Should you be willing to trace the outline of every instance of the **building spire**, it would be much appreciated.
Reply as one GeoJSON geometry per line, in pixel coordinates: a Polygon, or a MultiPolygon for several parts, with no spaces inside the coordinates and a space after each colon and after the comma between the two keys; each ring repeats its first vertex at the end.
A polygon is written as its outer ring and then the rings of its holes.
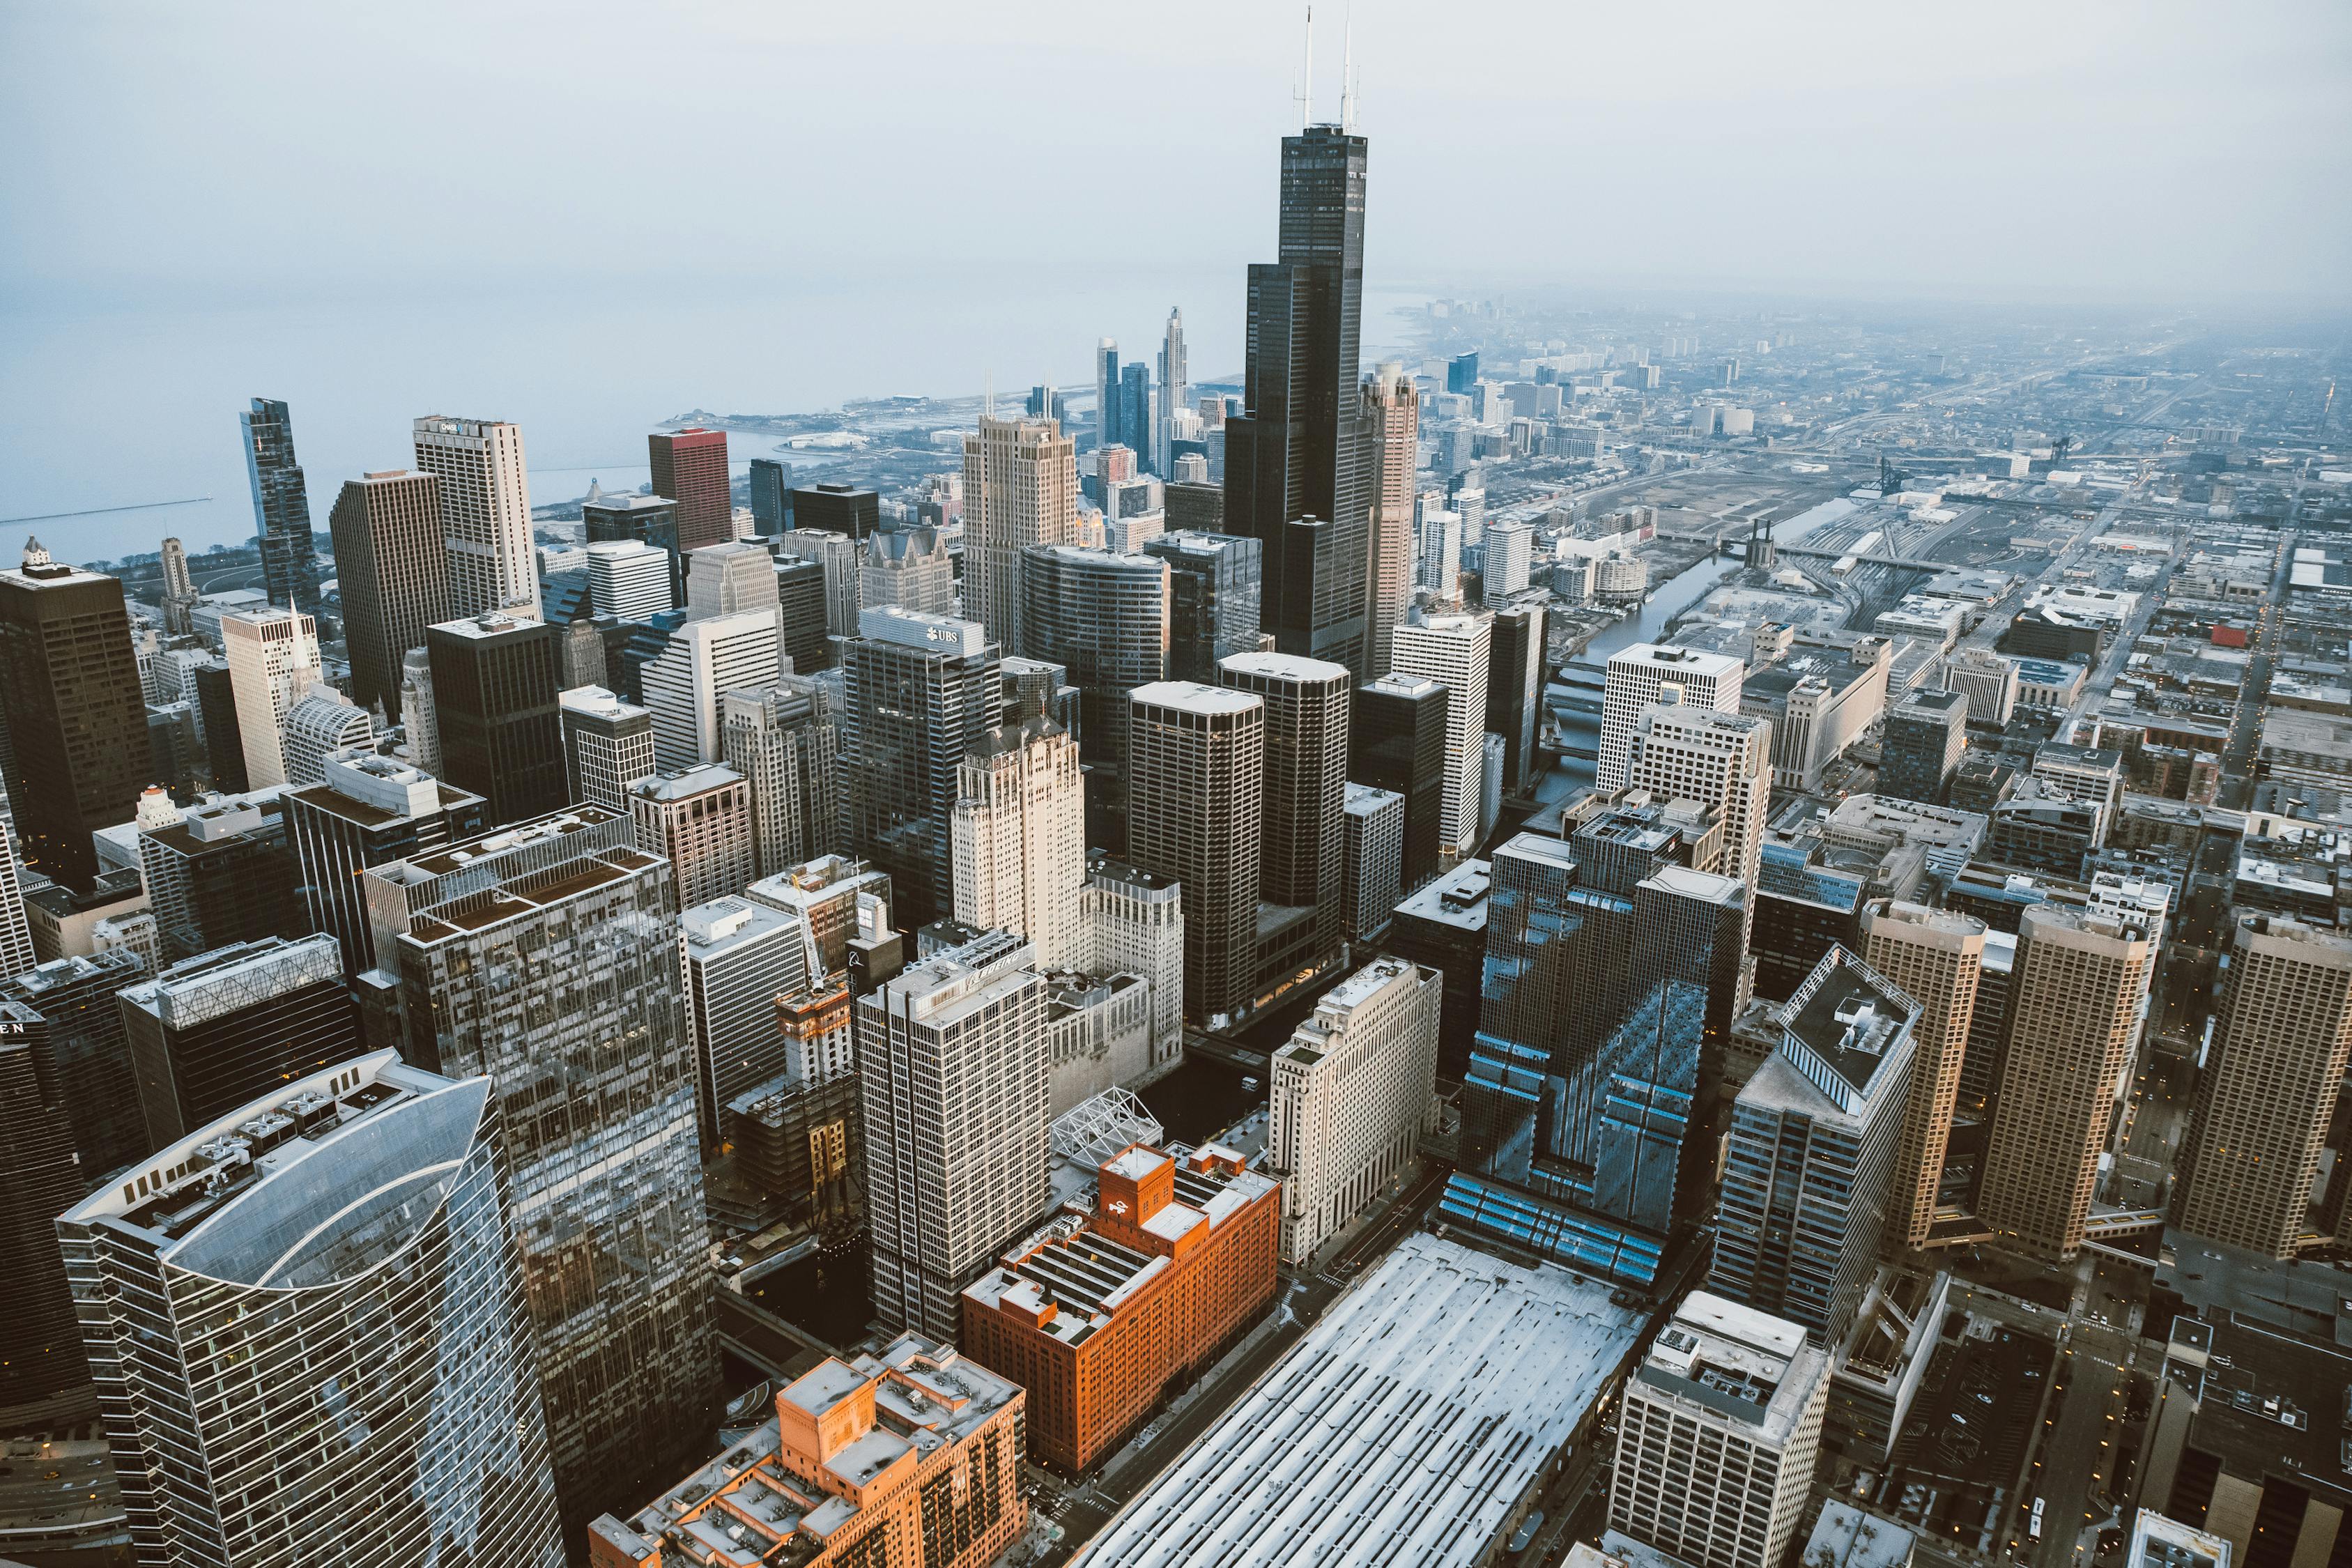
{"type": "Polygon", "coordinates": [[[1354,129],[1355,105],[1355,87],[1352,62],[1352,5],[1347,14],[1343,28],[1343,60],[1340,123],[1343,131],[1352,132],[1354,129]]]}
{"type": "Polygon", "coordinates": [[[1313,123],[1312,102],[1312,5],[1306,5],[1306,22],[1303,68],[1299,91],[1297,96],[1302,112],[1302,129],[1311,128],[1313,123]]]}

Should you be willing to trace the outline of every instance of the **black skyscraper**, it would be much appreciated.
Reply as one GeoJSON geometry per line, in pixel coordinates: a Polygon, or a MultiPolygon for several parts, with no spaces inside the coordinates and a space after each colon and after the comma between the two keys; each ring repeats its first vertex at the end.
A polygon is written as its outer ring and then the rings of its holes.
{"type": "Polygon", "coordinates": [[[499,826],[562,810],[569,802],[569,788],[558,699],[562,634],[555,626],[493,615],[430,626],[427,640],[443,758],[443,777],[488,802],[488,822],[499,826]]]}
{"type": "Polygon", "coordinates": [[[830,531],[861,542],[881,528],[880,500],[877,491],[845,484],[822,483],[790,489],[791,529],[830,531]]]}
{"type": "Polygon", "coordinates": [[[1349,780],[1402,794],[1405,801],[1401,883],[1409,893],[1437,873],[1444,786],[1447,691],[1443,683],[1423,677],[1393,673],[1356,689],[1351,717],[1349,780]]]}
{"type": "Polygon", "coordinates": [[[756,533],[764,538],[775,537],[785,531],[788,519],[787,484],[788,471],[783,464],[774,459],[754,458],[750,461],[749,490],[756,533]]]}
{"type": "Polygon", "coordinates": [[[91,833],[131,818],[149,770],[145,708],[121,581],[113,577],[55,563],[37,540],[26,539],[21,567],[0,573],[0,715],[5,715],[6,786],[25,864],[79,890],[88,890],[99,868],[91,833]]]}
{"type": "Polygon", "coordinates": [[[1493,617],[1486,729],[1504,739],[1504,787],[1507,794],[1521,794],[1530,786],[1542,689],[1546,679],[1545,612],[1541,605],[1524,605],[1500,610],[1493,617]]]}
{"type": "Polygon", "coordinates": [[[1367,603],[1370,486],[1358,379],[1367,141],[1335,125],[1318,125],[1283,140],[1278,261],[1249,268],[1245,414],[1226,422],[1224,531],[1257,537],[1264,547],[1264,626],[1276,636],[1277,650],[1360,666],[1367,603]]]}
{"type": "Polygon", "coordinates": [[[316,614],[320,607],[315,546],[304,475],[296,458],[289,409],[285,402],[257,397],[240,416],[264,575],[264,587],[271,603],[316,614]]]}

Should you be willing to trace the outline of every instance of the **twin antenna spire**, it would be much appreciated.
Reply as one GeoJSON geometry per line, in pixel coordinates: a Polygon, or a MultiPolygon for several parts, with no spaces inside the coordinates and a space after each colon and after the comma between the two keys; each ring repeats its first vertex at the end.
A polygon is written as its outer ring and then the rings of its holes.
{"type": "MultiPolygon", "coordinates": [[[[1351,8],[1343,28],[1343,63],[1339,125],[1343,131],[1353,132],[1360,89],[1352,63],[1352,16],[1351,8]]],[[[1299,87],[1293,99],[1300,105],[1303,129],[1313,127],[1313,18],[1311,4],[1307,5],[1303,65],[1299,87]]]]}

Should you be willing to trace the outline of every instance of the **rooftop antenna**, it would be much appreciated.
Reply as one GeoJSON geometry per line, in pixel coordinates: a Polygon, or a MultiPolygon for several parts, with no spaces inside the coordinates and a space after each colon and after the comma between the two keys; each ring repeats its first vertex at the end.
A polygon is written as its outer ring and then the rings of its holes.
{"type": "Polygon", "coordinates": [[[994,413],[992,382],[992,369],[984,373],[983,414],[984,417],[994,418],[994,413]]]}
{"type": "Polygon", "coordinates": [[[1352,65],[1352,8],[1350,5],[1343,27],[1343,64],[1340,121],[1343,132],[1352,132],[1355,126],[1356,99],[1356,85],[1352,65]]]}
{"type": "Polygon", "coordinates": [[[1299,92],[1296,96],[1301,109],[1302,118],[1302,129],[1311,128],[1313,122],[1312,107],[1312,7],[1310,3],[1306,8],[1306,24],[1303,70],[1299,92]]]}

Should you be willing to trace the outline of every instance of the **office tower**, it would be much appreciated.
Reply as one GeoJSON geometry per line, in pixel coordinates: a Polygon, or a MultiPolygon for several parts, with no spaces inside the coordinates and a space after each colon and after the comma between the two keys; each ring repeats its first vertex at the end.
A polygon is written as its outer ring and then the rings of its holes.
{"type": "Polygon", "coordinates": [[[282,728],[288,712],[313,683],[324,679],[314,619],[306,614],[270,605],[229,612],[221,618],[221,632],[236,703],[248,787],[264,788],[287,783],[282,728]]]}
{"type": "Polygon", "coordinates": [[[403,659],[409,650],[424,646],[425,626],[447,618],[446,553],[443,545],[441,508],[433,475],[415,470],[374,471],[343,484],[331,511],[330,525],[353,700],[363,709],[382,703],[388,714],[397,710],[403,659]]]}
{"type": "Polygon", "coordinates": [[[1079,904],[1082,961],[1072,965],[1096,974],[1136,973],[1144,976],[1151,987],[1150,1058],[1154,1068],[1171,1064],[1181,1056],[1184,999],[1185,930],[1181,889],[1175,881],[1096,854],[1090,858],[1079,904]]]}
{"type": "Polygon", "coordinates": [[[2082,1247],[2095,1178],[2121,1075],[2126,1070],[2138,1030],[2140,1005],[2157,946],[2147,926],[2114,915],[2043,902],[2021,914],[2011,974],[2006,1051],[1978,1196],[1978,1216],[2004,1245],[2037,1256],[2070,1261],[2082,1247]]]}
{"type": "Polygon", "coordinates": [[[977,1362],[1018,1378],[1031,1391],[1027,1428],[1037,1458],[1080,1474],[1113,1452],[1171,1388],[1245,1328],[1275,1298],[1280,1224],[1280,1187],[1224,1150],[1202,1149],[1179,1157],[1134,1142],[1097,1164],[1099,1202],[1080,1228],[1048,1226],[1018,1241],[962,1293],[959,1342],[977,1362]]]}
{"type": "Polygon", "coordinates": [[[1504,789],[1513,796],[1532,791],[1538,779],[1536,746],[1548,670],[1545,608],[1540,603],[1505,608],[1494,613],[1486,731],[1501,738],[1504,747],[1504,789]]]}
{"type": "MultiPolygon", "coordinates": [[[[117,998],[122,990],[152,974],[153,966],[144,954],[125,948],[82,956],[61,956],[0,981],[0,998],[23,1009],[10,1018],[35,1045],[39,1070],[55,1076],[55,1103],[62,1107],[83,1187],[152,1149],[140,1100],[137,1076],[117,998]]],[[[39,1215],[46,1224],[61,1209],[39,1215]]]]}
{"type": "Polygon", "coordinates": [[[1124,555],[1056,544],[1024,551],[1022,565],[1027,658],[1061,664],[1079,693],[1081,750],[1089,763],[1106,773],[1107,798],[1097,803],[1097,812],[1117,812],[1126,769],[1126,702],[1134,688],[1166,679],[1171,646],[1171,568],[1157,555],[1124,555]]]}
{"type": "Polygon", "coordinates": [[[790,490],[793,531],[815,529],[841,534],[858,543],[881,528],[880,499],[877,491],[840,483],[824,482],[790,490]]]}
{"type": "Polygon", "coordinates": [[[256,397],[239,416],[267,596],[270,603],[306,612],[319,608],[319,587],[314,538],[304,476],[296,458],[289,409],[284,402],[256,397]]]}
{"type": "Polygon", "coordinates": [[[825,631],[832,637],[842,637],[857,636],[858,619],[864,607],[862,598],[865,546],[846,532],[798,527],[776,542],[780,557],[795,557],[816,563],[822,573],[825,631]]]}
{"type": "Polygon", "coordinates": [[[771,539],[786,531],[789,522],[786,465],[773,458],[751,458],[749,464],[749,494],[757,535],[771,539]]]}
{"type": "Polygon", "coordinates": [[[677,504],[677,545],[685,553],[732,541],[726,431],[690,426],[675,432],[653,432],[647,437],[653,493],[677,504]]]}
{"type": "Polygon", "coordinates": [[[56,1234],[55,1217],[79,1203],[86,1189],[62,1083],[49,1060],[41,1015],[20,1001],[0,996],[0,1277],[7,1279],[8,1311],[0,1314],[0,1405],[25,1411],[90,1379],[56,1234]]]}
{"type": "Polygon", "coordinates": [[[841,789],[839,714],[828,689],[800,677],[789,677],[772,687],[734,689],[722,693],[720,706],[722,761],[747,780],[751,794],[758,875],[769,878],[841,848],[845,805],[841,789]]]}
{"type": "Polygon", "coordinates": [[[2235,923],[2225,1004],[2210,1064],[2200,1079],[2195,1127],[2176,1223],[2189,1235],[2283,1259],[2294,1257],[2307,1229],[2308,1202],[2352,1039],[2352,940],[2282,916],[2242,913],[2235,923]]]}
{"type": "Polygon", "coordinates": [[[817,561],[780,554],[775,563],[778,595],[782,652],[793,670],[805,676],[832,668],[836,661],[835,646],[829,637],[828,600],[824,564],[817,561]]]}
{"type": "Polygon", "coordinates": [[[1528,586],[1533,561],[1534,538],[1531,524],[1507,521],[1486,530],[1481,551],[1483,592],[1488,604],[1522,592],[1528,586]]]}
{"type": "Polygon", "coordinates": [[[804,923],[816,944],[822,973],[837,975],[852,970],[858,942],[882,937],[891,932],[893,888],[888,876],[858,861],[830,855],[763,878],[746,890],[746,897],[782,910],[804,923]]]}
{"type": "Polygon", "coordinates": [[[922,615],[947,616],[954,612],[956,598],[953,562],[939,531],[931,527],[874,532],[867,540],[860,572],[860,605],[880,608],[890,605],[922,615]]]}
{"type": "MultiPolygon", "coordinates": [[[[438,775],[442,767],[438,720],[433,693],[430,656],[425,647],[417,647],[404,655],[399,707],[407,760],[422,771],[438,775]]],[[[206,708],[207,745],[212,748],[215,780],[225,791],[231,786],[220,781],[220,751],[214,733],[212,710],[206,708]]],[[[242,778],[240,749],[238,776],[242,778]]]]}
{"type": "Polygon", "coordinates": [[[720,1110],[748,1090],[787,1072],[792,1053],[778,1018],[778,1000],[809,984],[804,922],[774,908],[740,896],[726,896],[686,910],[678,920],[688,1037],[697,1068],[703,1147],[714,1151],[721,1139],[720,1110]]]}
{"type": "Polygon", "coordinates": [[[301,928],[307,916],[298,888],[298,864],[287,837],[282,790],[216,798],[142,826],[138,840],[141,875],[159,925],[163,953],[173,960],[301,928]]]}
{"type": "Polygon", "coordinates": [[[1771,788],[1771,729],[1769,721],[1737,713],[1656,701],[1639,711],[1626,782],[1664,800],[1693,800],[1720,812],[1724,833],[1721,860],[1698,868],[1721,872],[1752,887],[1758,880],[1767,810],[1771,788]]]}
{"type": "Polygon", "coordinates": [[[1339,942],[1344,917],[1341,895],[1351,675],[1346,666],[1286,655],[1252,652],[1230,656],[1220,666],[1220,685],[1256,696],[1264,706],[1259,898],[1269,904],[1317,910],[1312,952],[1297,955],[1310,962],[1339,942]]]}
{"type": "Polygon", "coordinates": [[[139,1100],[151,1147],[161,1148],[290,1080],[351,1058],[362,1052],[357,1015],[345,984],[340,947],[333,937],[322,934],[293,940],[274,936],[226,946],[181,962],[117,994],[137,1078],[139,1100]]]}
{"type": "Polygon", "coordinates": [[[1897,1171],[1916,1054],[1916,1004],[1844,949],[1833,949],[1776,1016],[1779,1044],[1734,1100],[1708,1289],[1801,1325],[1817,1345],[1833,1348],[1842,1343],[1891,1225],[1906,1225],[1895,1207],[1907,1188],[1897,1171]]]}
{"type": "Polygon", "coordinates": [[[1182,890],[1185,949],[1184,998],[1188,1016],[1220,1021],[1245,1009],[1254,998],[1264,800],[1265,704],[1252,693],[1171,680],[1140,687],[1129,698],[1129,861],[1139,869],[1177,881],[1182,890]]]}
{"type": "Polygon", "coordinates": [[[282,796],[287,834],[292,844],[310,929],[336,939],[345,973],[357,975],[377,963],[361,873],[366,868],[424,854],[487,831],[487,802],[399,762],[366,751],[326,757],[320,783],[289,790],[282,796]]]}
{"type": "Polygon", "coordinates": [[[1128,436],[1119,429],[1117,393],[1119,384],[1119,361],[1116,339],[1099,338],[1095,358],[1096,378],[1097,441],[1097,448],[1126,441],[1128,436]]]}
{"type": "Polygon", "coordinates": [[[25,865],[68,886],[87,890],[99,869],[90,834],[129,818],[145,780],[146,747],[125,744],[125,737],[145,734],[144,702],[121,582],[111,577],[58,563],[29,536],[18,569],[0,573],[0,716],[5,716],[5,791],[25,865]]]}
{"type": "Polygon", "coordinates": [[[163,606],[166,635],[184,636],[192,632],[191,613],[200,598],[194,586],[188,567],[185,547],[177,537],[165,537],[161,543],[161,563],[164,598],[163,606]]]}
{"type": "Polygon", "coordinates": [[[320,783],[327,756],[352,748],[373,749],[374,729],[371,716],[331,686],[315,681],[287,712],[280,729],[286,784],[296,787],[320,783]]]}
{"type": "Polygon", "coordinates": [[[1004,651],[1034,657],[1023,630],[1023,553],[1030,545],[1062,545],[1071,538],[1076,521],[1076,444],[1051,421],[1004,420],[982,416],[976,434],[965,437],[963,465],[965,500],[962,604],[965,617],[986,627],[988,640],[1004,651]]]}
{"type": "Polygon", "coordinates": [[[1083,955],[1081,895],[1086,879],[1085,789],[1076,745],[1055,721],[1040,716],[987,731],[960,763],[958,795],[952,811],[953,918],[977,929],[1008,931],[1031,943],[1040,968],[1078,967],[1083,955]]]}
{"type": "Polygon", "coordinates": [[[1775,1568],[1783,1562],[1808,1499],[1816,1468],[1831,1378],[1827,1355],[1808,1344],[1802,1327],[1702,1289],[1684,1299],[1626,1381],[1623,1409],[1610,1479],[1609,1527],[1680,1561],[1710,1568],[1775,1568]]]}
{"type": "Polygon", "coordinates": [[[489,1076],[509,1135],[511,1198],[540,1350],[539,1367],[560,1499],[568,1522],[582,1525],[604,1500],[646,1489],[706,1440],[719,1374],[711,1335],[707,1223],[698,1160],[697,1081],[682,1016],[674,872],[667,861],[633,847],[627,818],[585,806],[365,874],[385,968],[398,977],[410,1061],[445,1074],[489,1076]],[[527,968],[506,955],[531,953],[527,968]]]}
{"type": "Polygon", "coordinates": [[[687,620],[668,630],[655,656],[645,663],[641,676],[644,704],[652,710],[657,761],[666,769],[684,769],[717,759],[719,753],[719,700],[727,689],[762,688],[773,684],[781,674],[775,609],[767,608],[687,620]]]}
{"type": "Polygon", "coordinates": [[[828,1568],[982,1568],[1005,1556],[1030,1524],[1021,1479],[1028,1396],[1024,1389],[922,1335],[906,1332],[875,1353],[824,1361],[775,1394],[772,1418],[625,1521],[606,1514],[591,1525],[590,1561],[599,1568],[680,1568],[709,1541],[728,1542],[703,1560],[712,1563],[826,1563],[828,1568]],[[884,1453],[902,1481],[843,1489],[836,1477],[863,1473],[884,1453]]]}
{"type": "Polygon", "coordinates": [[[600,542],[637,542],[662,551],[669,563],[671,595],[667,607],[682,607],[685,602],[686,559],[678,542],[677,505],[658,496],[630,494],[626,495],[601,495],[583,501],[582,514],[586,542],[591,545],[600,542]]]}
{"type": "Polygon", "coordinates": [[[1446,695],[1445,765],[1438,845],[1442,864],[1472,855],[1477,848],[1492,627],[1490,616],[1450,614],[1397,626],[1391,647],[1391,677],[1423,678],[1443,683],[1446,695]]]}
{"type": "Polygon", "coordinates": [[[1044,1037],[1045,981],[1034,971],[1034,949],[1003,932],[993,933],[914,964],[856,1003],[856,1069],[862,1086],[875,1312],[884,1322],[946,1339],[958,1328],[960,1291],[1004,1246],[1022,1235],[1047,1205],[1047,1065],[1044,1037]]]}
{"type": "Polygon", "coordinates": [[[694,548],[688,552],[688,614],[690,620],[761,610],[776,611],[780,605],[772,557],[764,547],[742,541],[694,548]]]}
{"type": "Polygon", "coordinates": [[[1363,382],[1360,395],[1367,445],[1368,484],[1371,510],[1369,532],[1370,584],[1366,637],[1365,672],[1375,678],[1387,672],[1394,627],[1403,622],[1416,574],[1414,530],[1419,402],[1413,384],[1396,362],[1384,362],[1363,382]]]}
{"type": "Polygon", "coordinates": [[[1864,913],[1861,954],[1869,966],[1917,1004],[1913,1071],[1903,1133],[1890,1189],[1886,1247],[1922,1248],[1932,1226],[1984,961],[1986,931],[1983,922],[1958,911],[1938,910],[1908,902],[1881,900],[1864,913]]]}
{"type": "MultiPolygon", "coordinates": [[[[1222,485],[1206,479],[1207,460],[1189,454],[1176,458],[1177,477],[1163,487],[1161,502],[1166,532],[1219,533],[1223,526],[1223,493],[1222,485]],[[1186,479],[1196,468],[1201,478],[1186,479]]],[[[1255,539],[1248,541],[1255,550],[1255,539]]]]}
{"type": "Polygon", "coordinates": [[[1438,873],[1447,773],[1446,742],[1450,714],[1448,689],[1437,679],[1393,672],[1356,689],[1351,713],[1349,779],[1396,793],[1405,799],[1401,874],[1403,888],[1409,891],[1438,873]]]}
{"type": "Polygon", "coordinates": [[[1622,788],[1629,783],[1631,756],[1643,708],[1661,701],[1668,687],[1679,691],[1678,701],[1686,708],[1736,714],[1739,711],[1739,689],[1745,667],[1738,659],[1675,646],[1636,644],[1611,657],[1606,670],[1596,787],[1606,793],[1622,788]]]}
{"type": "Polygon", "coordinates": [[[525,620],[538,619],[540,610],[531,535],[531,512],[522,437],[519,427],[507,422],[427,416],[413,421],[416,468],[436,477],[446,563],[446,615],[455,619],[497,613],[525,620]]]}
{"type": "Polygon", "coordinates": [[[568,802],[596,805],[615,812],[625,812],[631,786],[658,771],[651,710],[623,701],[604,687],[587,686],[559,692],[559,713],[564,745],[568,802]]]}
{"type": "Polygon", "coordinates": [[[1941,805],[1967,745],[1968,697],[1957,691],[1913,690],[1887,710],[1884,723],[1877,790],[1880,795],[1941,805]]]}
{"type": "Polygon", "coordinates": [[[2032,773],[2047,795],[2092,807],[2096,814],[2090,847],[2104,846],[2108,831],[2117,819],[2127,776],[2121,752],[2047,742],[2034,750],[2032,773]]]}
{"type": "Polygon", "coordinates": [[[1370,585],[1368,538],[1372,500],[1358,374],[1367,142],[1339,126],[1317,125],[1283,140],[1277,260],[1249,268],[1244,414],[1225,423],[1226,528],[1261,541],[1265,578],[1264,622],[1280,651],[1362,666],[1370,585]]]}
{"type": "Polygon", "coordinates": [[[1970,646],[1957,651],[1947,668],[1947,681],[1950,689],[1962,695],[1967,702],[1968,721],[1996,728],[2006,727],[2013,712],[2020,690],[2019,665],[1983,647],[1970,646]]]}
{"type": "Polygon", "coordinates": [[[37,962],[26,918],[23,890],[19,877],[19,862],[5,818],[0,818],[0,981],[23,973],[37,962]]]}
{"type": "Polygon", "coordinates": [[[850,850],[888,872],[907,928],[919,929],[953,908],[952,816],[962,758],[995,723],[1000,688],[998,650],[974,621],[922,616],[894,608],[866,612],[862,636],[846,645],[847,703],[844,752],[850,787],[850,850]]]}
{"type": "Polygon", "coordinates": [[[755,878],[755,836],[749,787],[740,774],[722,765],[702,764],[688,769],[659,773],[636,780],[628,789],[628,803],[638,847],[671,861],[681,903],[690,908],[742,891],[755,878]]]}
{"type": "Polygon", "coordinates": [[[1111,488],[1137,479],[1137,452],[1133,443],[1118,442],[1099,447],[1094,453],[1092,499],[1105,505],[1111,488]]]}
{"type": "Polygon", "coordinates": [[[1171,439],[1177,414],[1184,410],[1191,395],[1185,338],[1180,310],[1171,308],[1159,356],[1160,415],[1154,426],[1153,471],[1166,478],[1171,474],[1171,439]]]}
{"type": "Polygon", "coordinates": [[[1364,966],[1319,998],[1315,1011],[1273,1055],[1266,1168],[1283,1183],[1282,1253],[1293,1267],[1307,1266],[1347,1223],[1376,1199],[1387,1183],[1414,1162],[1420,1135],[1433,1127],[1442,975],[1402,959],[1385,955],[1364,966]]]}
{"type": "Polygon", "coordinates": [[[597,541],[585,546],[591,609],[595,616],[640,621],[672,608],[672,558],[667,552],[637,541],[597,541]]]}
{"type": "Polygon", "coordinates": [[[262,1093],[196,1125],[57,1220],[132,1542],[140,1561],[288,1568],[338,1562],[415,1568],[456,1562],[559,1568],[564,1560],[522,1273],[506,1180],[509,1140],[486,1079],[448,1080],[381,1052],[268,1083],[262,1093]]]}
{"type": "Polygon", "coordinates": [[[1399,793],[1351,782],[1347,785],[1344,804],[1341,903],[1347,940],[1353,943],[1377,939],[1388,927],[1392,910],[1402,895],[1402,867],[1404,828],[1404,797],[1399,793]]]}
{"type": "Polygon", "coordinates": [[[488,801],[491,824],[513,822],[561,808],[569,796],[557,679],[561,636],[555,627],[503,615],[488,615],[431,626],[426,641],[442,777],[488,801]]]}
{"type": "Polygon", "coordinates": [[[1143,554],[1166,562],[1170,570],[1168,679],[1213,682],[1220,661],[1233,654],[1256,650],[1260,637],[1259,607],[1260,546],[1256,539],[1219,533],[1171,531],[1143,542],[1143,554]]]}
{"type": "Polygon", "coordinates": [[[1449,394],[1467,395],[1477,385],[1479,379],[1479,352],[1473,350],[1453,356],[1446,365],[1446,390],[1449,394]]]}
{"type": "Polygon", "coordinates": [[[1135,449],[1138,466],[1157,474],[1153,411],[1155,404],[1150,365],[1139,361],[1123,364],[1116,395],[1118,402],[1121,439],[1135,449]]]}

